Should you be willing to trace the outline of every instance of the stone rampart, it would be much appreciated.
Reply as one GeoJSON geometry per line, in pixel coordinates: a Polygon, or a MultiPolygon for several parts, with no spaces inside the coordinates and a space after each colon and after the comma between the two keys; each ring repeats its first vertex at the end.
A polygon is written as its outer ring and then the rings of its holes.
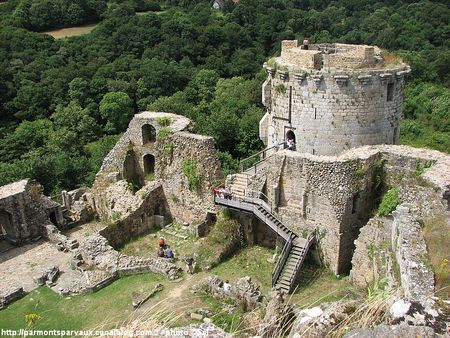
{"type": "Polygon", "coordinates": [[[399,206],[393,214],[394,218],[392,229],[392,247],[396,257],[399,266],[400,272],[401,283],[405,298],[409,300],[415,300],[420,301],[423,305],[430,301],[428,299],[434,295],[434,274],[430,267],[426,265],[424,260],[427,255],[427,250],[420,224],[407,206],[399,206]]]}

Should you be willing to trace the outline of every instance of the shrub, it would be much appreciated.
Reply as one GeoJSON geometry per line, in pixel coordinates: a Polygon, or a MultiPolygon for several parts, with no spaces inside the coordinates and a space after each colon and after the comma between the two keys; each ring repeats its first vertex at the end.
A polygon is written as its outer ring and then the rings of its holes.
{"type": "Polygon", "coordinates": [[[171,156],[172,156],[174,147],[173,143],[165,143],[163,147],[163,151],[164,155],[171,156]]]}
{"type": "Polygon", "coordinates": [[[197,166],[197,162],[194,160],[187,160],[183,161],[182,166],[183,172],[186,177],[188,181],[189,190],[194,191],[199,189],[200,188],[200,184],[201,178],[198,172],[197,166]]]}
{"type": "Polygon", "coordinates": [[[156,117],[156,121],[160,126],[164,127],[168,127],[172,122],[172,118],[168,117],[158,117],[157,119],[156,117]]]}
{"type": "Polygon", "coordinates": [[[381,216],[386,216],[390,214],[397,206],[400,202],[401,202],[398,194],[399,190],[398,186],[390,189],[384,194],[380,204],[378,208],[378,214],[381,216]]]}
{"type": "Polygon", "coordinates": [[[158,142],[163,142],[167,140],[170,136],[172,132],[172,131],[170,128],[166,127],[162,128],[157,132],[157,134],[156,138],[158,142]]]}

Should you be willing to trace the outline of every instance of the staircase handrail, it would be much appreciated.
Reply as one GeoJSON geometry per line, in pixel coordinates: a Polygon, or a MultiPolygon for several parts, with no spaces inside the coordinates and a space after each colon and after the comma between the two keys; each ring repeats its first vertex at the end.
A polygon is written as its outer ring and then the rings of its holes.
{"type": "Polygon", "coordinates": [[[268,196],[262,192],[254,190],[249,189],[245,189],[245,196],[253,199],[254,200],[254,204],[257,204],[261,206],[267,210],[268,212],[272,213],[272,204],[268,196]]]}
{"type": "Polygon", "coordinates": [[[293,238],[293,234],[292,231],[289,235],[289,239],[286,241],[284,246],[277,263],[272,274],[272,286],[275,286],[282,272],[288,258],[290,251],[292,247],[293,238]]]}
{"type": "Polygon", "coordinates": [[[315,232],[313,232],[313,233],[309,235],[307,239],[307,243],[304,249],[304,253],[297,261],[293,271],[295,272],[290,276],[288,283],[289,282],[290,289],[289,292],[290,292],[295,278],[297,274],[298,270],[303,262],[310,247],[312,243],[315,239],[315,232]]]}
{"type": "MultiPolygon", "coordinates": [[[[239,161],[239,168],[241,173],[245,172],[244,171],[243,167],[244,162],[245,162],[258,156],[263,155],[261,160],[255,163],[252,167],[262,162],[267,158],[271,156],[270,154],[268,157],[267,153],[272,150],[277,149],[284,148],[285,142],[278,144],[268,148],[266,148],[250,156],[239,161]]],[[[247,170],[250,169],[249,167],[247,170]]]]}

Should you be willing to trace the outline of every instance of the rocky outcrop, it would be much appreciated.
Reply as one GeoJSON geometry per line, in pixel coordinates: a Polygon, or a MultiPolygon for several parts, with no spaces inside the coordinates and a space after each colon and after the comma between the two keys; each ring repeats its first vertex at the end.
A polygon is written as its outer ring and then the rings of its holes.
{"type": "Polygon", "coordinates": [[[285,304],[283,294],[277,290],[273,289],[269,300],[265,309],[265,315],[259,330],[259,336],[264,338],[284,336],[289,332],[294,318],[294,314],[292,306],[285,304]]]}
{"type": "Polygon", "coordinates": [[[416,337],[427,338],[431,338],[440,337],[434,333],[433,329],[429,327],[417,326],[410,326],[406,324],[392,326],[388,325],[378,325],[372,328],[364,328],[356,329],[352,330],[346,334],[346,338],[376,338],[380,337],[387,338],[407,338],[416,337]]]}
{"type": "Polygon", "coordinates": [[[355,311],[360,304],[359,302],[351,300],[353,301],[342,301],[331,303],[325,303],[315,307],[303,309],[302,310],[296,309],[296,317],[292,325],[292,329],[290,333],[290,338],[308,338],[312,337],[316,338],[321,337],[327,337],[330,330],[340,323],[355,311]]]}
{"type": "Polygon", "coordinates": [[[25,296],[26,294],[22,287],[18,288],[15,288],[7,290],[1,290],[0,297],[0,310],[7,306],[9,304],[25,296]]]}
{"type": "Polygon", "coordinates": [[[263,298],[258,286],[248,276],[240,278],[226,290],[224,287],[224,281],[216,276],[208,276],[195,286],[194,289],[203,291],[210,294],[214,297],[222,298],[227,297],[234,299],[238,303],[243,305],[246,311],[250,311],[256,308],[261,302],[263,298]]]}

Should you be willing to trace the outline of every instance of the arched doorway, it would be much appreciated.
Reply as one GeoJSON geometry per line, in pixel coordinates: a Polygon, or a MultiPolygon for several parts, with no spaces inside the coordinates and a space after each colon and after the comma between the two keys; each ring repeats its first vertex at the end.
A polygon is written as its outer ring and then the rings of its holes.
{"type": "Polygon", "coordinates": [[[286,133],[286,137],[285,141],[286,143],[286,147],[291,150],[295,150],[296,142],[296,138],[294,133],[292,130],[288,130],[286,133]]]}
{"type": "Polygon", "coordinates": [[[6,239],[15,239],[16,237],[12,222],[12,218],[11,214],[1,209],[0,214],[0,225],[1,237],[2,237],[6,239]]]}
{"type": "Polygon", "coordinates": [[[155,158],[153,155],[149,154],[148,154],[143,157],[144,171],[145,178],[146,177],[153,175],[155,170],[155,158]]]}
{"type": "Polygon", "coordinates": [[[144,124],[142,127],[142,144],[144,145],[150,142],[155,142],[156,138],[156,129],[150,124],[144,124]]]}

